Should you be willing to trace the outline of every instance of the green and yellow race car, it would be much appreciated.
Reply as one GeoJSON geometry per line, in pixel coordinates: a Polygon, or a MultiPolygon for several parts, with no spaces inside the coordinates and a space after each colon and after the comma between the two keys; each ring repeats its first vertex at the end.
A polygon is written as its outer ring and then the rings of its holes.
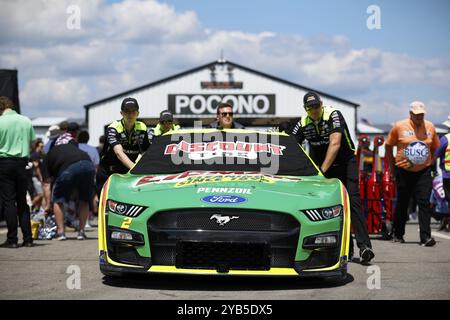
{"type": "Polygon", "coordinates": [[[312,276],[341,278],[346,277],[350,234],[350,208],[346,189],[338,179],[326,179],[294,137],[285,134],[244,130],[227,130],[206,129],[202,130],[181,130],[158,137],[132,169],[126,174],[112,174],[104,186],[100,197],[98,235],[100,271],[107,276],[118,276],[128,273],[183,273],[187,274],[312,276]]]}

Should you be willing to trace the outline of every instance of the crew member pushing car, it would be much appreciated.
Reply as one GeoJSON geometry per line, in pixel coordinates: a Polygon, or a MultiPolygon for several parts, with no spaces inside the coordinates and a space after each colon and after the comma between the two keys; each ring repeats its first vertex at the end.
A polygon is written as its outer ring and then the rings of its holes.
{"type": "MultiPolygon", "coordinates": [[[[360,250],[361,263],[367,263],[375,257],[371,244],[367,229],[361,209],[360,194],[358,184],[358,175],[354,144],[351,139],[347,125],[340,111],[328,106],[324,106],[318,94],[314,92],[309,92],[303,97],[303,102],[307,115],[302,117],[294,128],[292,133],[301,145],[305,139],[309,142],[311,157],[318,166],[326,178],[338,178],[345,186],[349,194],[351,210],[351,219],[357,243],[360,250]]],[[[353,245],[351,240],[350,249],[350,258],[352,255],[353,245]]]]}
{"type": "Polygon", "coordinates": [[[114,173],[119,173],[123,174],[129,171],[133,167],[138,156],[146,151],[150,145],[146,124],[137,120],[139,113],[139,106],[137,100],[133,98],[126,98],[122,101],[121,110],[122,119],[114,122],[108,126],[106,133],[106,140],[102,150],[100,163],[96,178],[97,184],[97,191],[99,192],[110,175],[114,173]]]}

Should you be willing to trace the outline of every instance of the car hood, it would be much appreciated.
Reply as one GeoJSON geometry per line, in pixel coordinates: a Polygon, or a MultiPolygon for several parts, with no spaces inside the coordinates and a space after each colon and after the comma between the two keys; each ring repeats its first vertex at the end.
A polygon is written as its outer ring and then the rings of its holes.
{"type": "Polygon", "coordinates": [[[156,210],[166,210],[178,208],[200,207],[235,206],[258,209],[289,211],[305,208],[330,206],[341,202],[341,182],[337,179],[326,179],[322,176],[309,176],[305,177],[283,176],[251,172],[240,172],[232,171],[222,172],[200,171],[189,171],[181,173],[164,175],[113,175],[110,179],[108,197],[117,201],[148,206],[149,204],[156,210]]]}

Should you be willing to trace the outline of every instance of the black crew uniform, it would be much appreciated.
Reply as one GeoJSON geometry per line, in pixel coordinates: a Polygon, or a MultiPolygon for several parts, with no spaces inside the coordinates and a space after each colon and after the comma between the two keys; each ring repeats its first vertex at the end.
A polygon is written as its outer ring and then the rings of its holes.
{"type": "Polygon", "coordinates": [[[140,121],[136,121],[133,130],[129,132],[125,129],[124,120],[118,120],[109,125],[106,131],[106,140],[101,153],[99,166],[96,178],[97,188],[98,195],[100,193],[101,189],[108,178],[111,174],[115,173],[126,174],[129,170],[117,157],[113,149],[116,145],[121,144],[124,152],[133,163],[138,158],[139,154],[143,154],[149,147],[150,143],[146,125],[140,121]]]}
{"type": "MultiPolygon", "coordinates": [[[[330,167],[323,175],[327,178],[338,178],[345,186],[349,195],[351,210],[351,221],[354,231],[358,247],[362,250],[367,247],[372,248],[366,225],[365,218],[362,212],[358,179],[358,171],[355,153],[355,147],[350,135],[347,125],[340,111],[330,107],[324,106],[320,120],[316,122],[307,116],[302,116],[294,128],[292,133],[300,144],[305,140],[309,141],[310,151],[310,155],[314,162],[320,167],[325,159],[329,144],[329,137],[331,133],[338,132],[342,133],[342,141],[337,155],[333,163],[330,167]]],[[[353,242],[351,241],[350,250],[352,254],[353,242]]]]}

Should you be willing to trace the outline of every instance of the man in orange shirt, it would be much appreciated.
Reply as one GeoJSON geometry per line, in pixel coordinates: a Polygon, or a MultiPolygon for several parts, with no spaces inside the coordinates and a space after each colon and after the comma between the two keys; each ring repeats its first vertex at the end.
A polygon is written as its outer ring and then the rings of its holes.
{"type": "Polygon", "coordinates": [[[437,243],[431,236],[429,200],[432,187],[431,165],[433,160],[433,156],[438,148],[440,143],[434,125],[430,122],[423,119],[426,113],[425,106],[422,102],[415,101],[410,104],[410,118],[396,122],[390,131],[386,143],[386,154],[390,166],[391,172],[395,172],[395,177],[397,188],[397,203],[394,218],[394,242],[404,243],[405,226],[407,219],[407,210],[409,202],[413,193],[419,206],[419,214],[420,240],[422,246],[433,246],[437,243]],[[398,148],[394,159],[393,150],[394,145],[398,148]]]}

